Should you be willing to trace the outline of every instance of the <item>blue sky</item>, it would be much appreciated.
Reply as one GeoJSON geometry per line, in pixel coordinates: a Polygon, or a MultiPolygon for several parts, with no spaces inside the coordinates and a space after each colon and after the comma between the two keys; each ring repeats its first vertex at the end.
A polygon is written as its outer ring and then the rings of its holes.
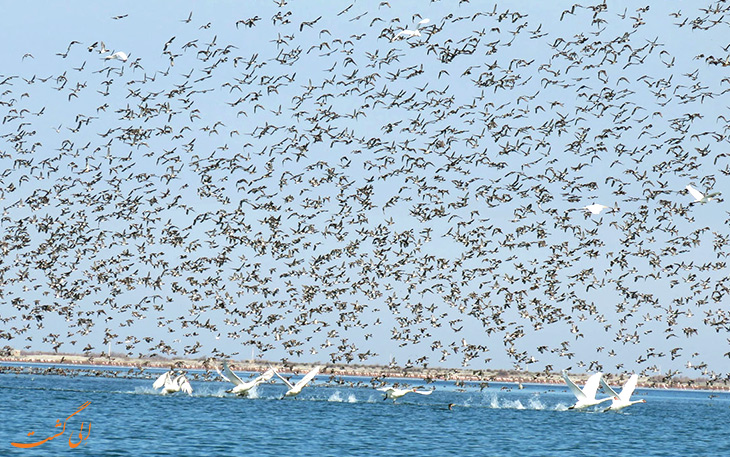
{"type": "Polygon", "coordinates": [[[608,7],[547,7],[541,3],[501,3],[482,9],[471,3],[376,2],[256,3],[131,2],[124,5],[50,4],[38,12],[13,3],[1,20],[3,79],[15,75],[3,85],[3,235],[8,250],[3,261],[6,290],[2,309],[10,346],[77,351],[89,346],[137,355],[156,353],[167,346],[181,356],[231,355],[248,359],[254,341],[259,355],[271,359],[343,361],[378,363],[426,360],[430,365],[508,368],[662,372],[676,369],[690,375],[724,371],[728,343],[724,324],[726,210],[722,199],[694,205],[684,186],[725,194],[726,150],[726,22],[713,6],[704,11],[680,3],[670,9],[613,3],[608,7]],[[614,210],[590,216],[581,208],[596,201],[614,210]],[[104,58],[117,50],[129,54],[126,62],[104,58]],[[392,41],[404,28],[422,35],[392,41]]]}

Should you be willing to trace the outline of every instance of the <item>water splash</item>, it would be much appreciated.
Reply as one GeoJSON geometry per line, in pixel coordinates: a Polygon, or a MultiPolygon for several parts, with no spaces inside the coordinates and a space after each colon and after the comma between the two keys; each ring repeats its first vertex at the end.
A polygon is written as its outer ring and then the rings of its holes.
{"type": "Polygon", "coordinates": [[[258,386],[255,386],[249,390],[247,394],[247,397],[251,399],[256,399],[260,398],[260,396],[258,390],[258,386]]]}
{"type": "Polygon", "coordinates": [[[536,410],[545,410],[546,406],[541,402],[538,395],[534,395],[533,397],[529,399],[528,404],[529,409],[536,410]]]}

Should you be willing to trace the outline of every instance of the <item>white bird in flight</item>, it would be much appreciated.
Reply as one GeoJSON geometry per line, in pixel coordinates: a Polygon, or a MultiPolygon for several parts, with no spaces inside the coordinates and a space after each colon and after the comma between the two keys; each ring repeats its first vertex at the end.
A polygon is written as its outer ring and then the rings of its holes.
{"type": "Polygon", "coordinates": [[[400,398],[411,392],[416,393],[422,395],[430,395],[434,390],[420,390],[416,387],[412,388],[407,388],[401,389],[393,387],[383,387],[376,389],[385,393],[384,400],[389,398],[393,399],[394,404],[396,399],[400,398]]]}
{"type": "Polygon", "coordinates": [[[182,391],[192,396],[192,388],[185,375],[180,375],[173,379],[171,373],[172,372],[166,372],[157,379],[153,384],[153,389],[158,389],[162,388],[162,393],[163,395],[182,391]]]}
{"type": "Polygon", "coordinates": [[[224,361],[223,366],[223,374],[216,365],[216,370],[223,379],[234,384],[234,387],[226,392],[242,396],[248,395],[249,391],[260,384],[269,381],[274,375],[274,370],[271,368],[255,378],[248,381],[244,381],[237,376],[229,367],[227,361],[224,361]]]}
{"type": "Polygon", "coordinates": [[[690,185],[686,185],[686,189],[691,195],[695,200],[693,203],[706,203],[714,199],[714,197],[720,194],[720,192],[716,192],[712,193],[706,195],[701,192],[690,185]]]}
{"type": "Polygon", "coordinates": [[[121,62],[126,62],[128,59],[128,55],[125,53],[121,51],[117,51],[108,56],[105,57],[106,60],[113,59],[117,59],[123,61],[121,62]]]}
{"type": "Polygon", "coordinates": [[[409,38],[415,36],[421,36],[421,34],[419,30],[415,30],[405,29],[397,33],[391,40],[391,42],[395,41],[401,37],[409,38]]]}
{"type": "Polygon", "coordinates": [[[391,40],[391,42],[395,41],[401,37],[409,38],[415,36],[421,36],[420,30],[418,30],[419,27],[430,22],[430,18],[425,18],[418,22],[415,30],[407,29],[402,30],[395,35],[391,40]]]}
{"type": "Polygon", "coordinates": [[[615,411],[625,408],[633,404],[647,402],[643,399],[634,401],[629,400],[636,387],[638,380],[638,374],[632,374],[623,387],[621,393],[616,393],[601,377],[600,382],[603,387],[612,397],[612,403],[610,407],[605,409],[604,411],[614,410],[615,411]]]}
{"type": "Polygon", "coordinates": [[[288,386],[289,390],[285,393],[284,397],[297,396],[302,390],[319,372],[324,366],[317,366],[309,372],[300,380],[295,384],[293,384],[274,370],[274,373],[288,386]]]}
{"type": "Polygon", "coordinates": [[[577,400],[575,404],[569,407],[569,409],[580,409],[599,404],[605,401],[612,399],[612,397],[608,397],[598,400],[595,398],[599,385],[602,374],[600,372],[590,376],[582,390],[574,382],[570,380],[565,371],[563,371],[562,375],[568,387],[573,393],[577,400]]]}
{"type": "Polygon", "coordinates": [[[609,208],[608,206],[600,204],[595,204],[595,203],[584,207],[583,208],[591,212],[592,214],[597,215],[601,213],[604,210],[609,208]]]}

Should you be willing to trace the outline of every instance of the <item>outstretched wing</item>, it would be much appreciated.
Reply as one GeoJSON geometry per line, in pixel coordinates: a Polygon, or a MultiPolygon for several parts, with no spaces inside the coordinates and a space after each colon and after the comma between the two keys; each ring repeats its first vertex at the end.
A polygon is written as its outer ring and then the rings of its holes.
{"type": "Polygon", "coordinates": [[[228,365],[227,361],[224,361],[223,366],[223,373],[226,375],[222,377],[226,378],[226,379],[230,382],[237,386],[245,383],[232,371],[228,365]]]}
{"type": "Polygon", "coordinates": [[[224,375],[219,369],[216,365],[215,368],[219,376],[226,381],[231,382],[229,378],[224,375]]]}
{"type": "Polygon", "coordinates": [[[563,370],[562,375],[568,387],[574,395],[578,400],[582,400],[586,398],[586,396],[580,388],[568,377],[566,372],[563,370]]]}
{"type": "Polygon", "coordinates": [[[274,372],[273,368],[269,368],[269,369],[253,380],[256,386],[257,385],[264,382],[268,382],[274,376],[274,372]]]}
{"type": "Polygon", "coordinates": [[[628,402],[636,387],[638,380],[638,375],[635,373],[630,376],[629,380],[625,383],[621,392],[618,397],[625,402],[628,402]]]}
{"type": "Polygon", "coordinates": [[[690,185],[686,185],[686,189],[692,196],[697,201],[701,201],[705,196],[701,192],[694,188],[690,185]]]}
{"type": "Polygon", "coordinates": [[[293,389],[294,387],[294,385],[285,378],[280,375],[276,370],[273,370],[275,375],[280,379],[287,385],[289,389],[293,389]]]}
{"type": "Polygon", "coordinates": [[[314,369],[309,372],[300,380],[296,383],[295,387],[302,387],[304,386],[312,380],[319,372],[323,367],[321,366],[316,366],[314,369]]]}
{"type": "Polygon", "coordinates": [[[170,380],[170,372],[166,372],[159,377],[157,379],[153,384],[153,389],[158,389],[164,387],[170,380]]]}
{"type": "Polygon", "coordinates": [[[189,382],[185,376],[182,376],[179,380],[179,382],[180,390],[190,395],[192,395],[192,388],[189,382]]]}
{"type": "Polygon", "coordinates": [[[587,381],[584,387],[583,392],[586,397],[590,399],[595,399],[595,398],[599,385],[602,375],[603,374],[599,372],[590,376],[587,381]]]}
{"type": "Polygon", "coordinates": [[[606,392],[608,394],[612,397],[619,397],[619,394],[608,385],[603,378],[600,378],[600,383],[603,388],[606,392]]]}

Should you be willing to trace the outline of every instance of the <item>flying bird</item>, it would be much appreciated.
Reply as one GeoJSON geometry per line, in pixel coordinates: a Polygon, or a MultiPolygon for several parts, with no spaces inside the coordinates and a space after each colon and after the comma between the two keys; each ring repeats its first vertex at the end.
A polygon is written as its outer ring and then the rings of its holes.
{"type": "Polygon", "coordinates": [[[223,374],[216,365],[216,370],[223,379],[234,384],[234,387],[226,392],[235,394],[241,396],[246,396],[253,388],[262,383],[269,381],[274,375],[274,370],[271,368],[260,375],[249,381],[244,381],[237,376],[230,368],[226,360],[223,364],[223,374]]]}
{"type": "Polygon", "coordinates": [[[608,206],[600,204],[594,204],[596,203],[582,207],[587,210],[591,213],[595,215],[601,214],[600,213],[604,210],[609,208],[608,206]]]}
{"type": "Polygon", "coordinates": [[[395,404],[396,399],[400,398],[411,392],[416,393],[422,395],[430,395],[434,390],[418,390],[418,387],[408,388],[401,388],[403,389],[392,387],[382,387],[377,389],[379,391],[384,392],[384,400],[388,399],[388,398],[392,399],[395,404]]]}
{"type": "Polygon", "coordinates": [[[287,397],[293,397],[299,394],[302,390],[319,372],[324,366],[317,366],[309,372],[300,380],[295,384],[293,384],[274,370],[274,373],[287,385],[289,389],[282,398],[287,397]]]}
{"type": "Polygon", "coordinates": [[[153,389],[162,389],[161,393],[164,395],[181,391],[186,393],[192,396],[192,388],[186,377],[182,374],[174,378],[172,376],[172,372],[168,371],[159,377],[153,384],[153,389]]]}
{"type": "Polygon", "coordinates": [[[576,403],[568,408],[571,409],[582,409],[591,406],[593,406],[612,399],[612,397],[608,397],[598,400],[595,398],[599,385],[602,373],[595,373],[589,377],[583,389],[578,386],[568,377],[566,372],[563,370],[562,375],[568,387],[577,399],[576,403]]]}
{"type": "Polygon", "coordinates": [[[720,192],[714,192],[706,195],[701,192],[690,185],[686,185],[686,189],[691,195],[695,200],[693,203],[706,203],[714,199],[714,197],[720,195],[720,192]]]}
{"type": "Polygon", "coordinates": [[[617,393],[607,384],[603,378],[600,379],[600,383],[607,393],[612,396],[612,402],[611,406],[605,409],[604,412],[611,410],[615,411],[620,410],[634,404],[641,403],[645,403],[646,399],[631,401],[630,398],[637,385],[638,379],[638,375],[633,373],[624,385],[621,392],[617,393]]]}
{"type": "Polygon", "coordinates": [[[113,59],[117,59],[123,61],[121,62],[126,62],[128,59],[128,55],[125,53],[121,51],[117,51],[108,56],[105,57],[106,60],[113,59]]]}

